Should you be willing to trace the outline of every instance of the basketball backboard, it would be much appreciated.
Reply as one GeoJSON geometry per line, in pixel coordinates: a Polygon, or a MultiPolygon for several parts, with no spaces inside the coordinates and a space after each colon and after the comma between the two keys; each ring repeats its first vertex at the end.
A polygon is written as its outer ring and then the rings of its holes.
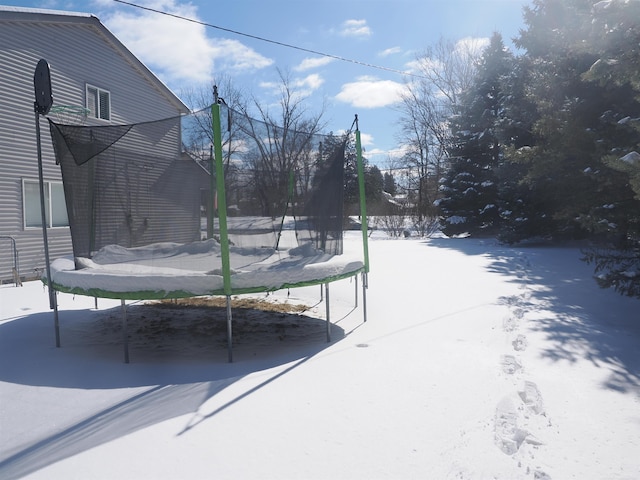
{"type": "Polygon", "coordinates": [[[49,111],[53,103],[49,65],[47,61],[42,58],[37,64],[34,75],[34,82],[35,100],[34,107],[37,114],[46,115],[49,111]]]}

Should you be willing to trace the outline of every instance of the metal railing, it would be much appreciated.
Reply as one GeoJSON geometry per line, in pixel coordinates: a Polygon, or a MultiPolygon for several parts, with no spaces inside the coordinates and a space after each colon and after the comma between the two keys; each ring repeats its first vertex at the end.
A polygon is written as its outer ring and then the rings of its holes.
{"type": "MultiPolygon", "coordinates": [[[[19,260],[17,248],[15,239],[10,236],[0,236],[0,240],[9,240],[11,244],[12,264],[12,276],[15,286],[22,286],[19,268],[19,260]]],[[[4,248],[1,248],[0,251],[4,250],[4,248]]]]}

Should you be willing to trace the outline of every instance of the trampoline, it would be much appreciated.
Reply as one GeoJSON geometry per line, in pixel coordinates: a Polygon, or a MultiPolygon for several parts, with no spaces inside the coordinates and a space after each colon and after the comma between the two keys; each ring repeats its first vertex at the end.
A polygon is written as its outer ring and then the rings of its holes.
{"type": "Polygon", "coordinates": [[[364,318],[366,322],[366,293],[369,269],[362,155],[357,119],[345,135],[323,135],[269,124],[228,108],[218,100],[211,107],[189,115],[129,125],[85,126],[60,124],[48,119],[57,162],[61,169],[74,255],[50,261],[43,280],[49,287],[55,316],[56,344],[61,346],[55,291],[122,300],[124,360],[129,363],[126,300],[155,300],[218,295],[227,297],[227,335],[229,358],[232,362],[232,327],[231,296],[313,285],[324,285],[328,341],[330,342],[329,283],[361,275],[364,318]],[[355,251],[343,251],[343,226],[345,222],[345,167],[358,172],[357,200],[362,221],[362,246],[355,251]]]}

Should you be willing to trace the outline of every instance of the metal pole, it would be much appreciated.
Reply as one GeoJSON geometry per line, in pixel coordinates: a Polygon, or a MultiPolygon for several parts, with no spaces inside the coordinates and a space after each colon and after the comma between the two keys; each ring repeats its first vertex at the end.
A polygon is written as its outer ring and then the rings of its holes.
{"type": "Polygon", "coordinates": [[[22,285],[20,278],[17,247],[15,239],[10,236],[0,236],[0,239],[5,239],[10,241],[11,245],[13,261],[12,274],[15,286],[17,287],[22,285]]]}
{"type": "Polygon", "coordinates": [[[60,337],[56,295],[52,283],[48,242],[45,196],[44,187],[44,180],[42,160],[41,135],[40,130],[40,116],[37,108],[37,104],[34,105],[37,143],[37,152],[40,198],[41,218],[45,259],[50,308],[54,310],[54,324],[56,343],[56,347],[60,348],[60,337]]]}
{"type": "Polygon", "coordinates": [[[354,278],[355,278],[355,303],[354,308],[357,308],[358,306],[358,278],[357,273],[354,278]]]}
{"type": "Polygon", "coordinates": [[[210,175],[209,179],[210,185],[210,189],[207,208],[207,239],[211,239],[214,237],[215,209],[216,184],[215,171],[216,173],[213,150],[213,143],[210,148],[209,167],[209,171],[210,175]]]}
{"type": "MultiPolygon", "coordinates": [[[[60,338],[59,319],[58,311],[57,298],[54,298],[53,303],[54,301],[53,311],[54,309],[54,325],[55,335],[56,347],[59,348],[61,344],[60,338]]],[[[56,295],[55,291],[53,291],[53,295],[55,296],[56,295]]]]}
{"type": "Polygon", "coordinates": [[[367,310],[366,293],[368,286],[368,275],[365,271],[362,274],[362,278],[363,300],[363,310],[364,322],[368,321],[367,320],[367,310]]]}
{"type": "Polygon", "coordinates": [[[124,357],[124,361],[127,365],[129,362],[129,358],[128,335],[127,311],[126,307],[125,300],[123,299],[121,300],[122,312],[122,323],[123,339],[124,357]]]}
{"type": "Polygon", "coordinates": [[[363,245],[364,263],[364,272],[368,273],[370,269],[369,264],[368,235],[368,225],[366,205],[365,185],[364,178],[364,163],[362,158],[361,135],[358,124],[357,114],[355,119],[356,127],[355,135],[356,137],[356,153],[359,189],[359,190],[361,225],[363,245]]]}
{"type": "Polygon", "coordinates": [[[329,287],[329,283],[325,283],[325,296],[326,318],[326,327],[327,343],[331,342],[331,335],[330,330],[331,326],[330,319],[330,306],[329,287]]]}
{"type": "Polygon", "coordinates": [[[227,332],[228,354],[228,362],[231,363],[233,362],[232,333],[232,317],[231,300],[231,296],[227,294],[226,301],[227,327],[227,332]]]}

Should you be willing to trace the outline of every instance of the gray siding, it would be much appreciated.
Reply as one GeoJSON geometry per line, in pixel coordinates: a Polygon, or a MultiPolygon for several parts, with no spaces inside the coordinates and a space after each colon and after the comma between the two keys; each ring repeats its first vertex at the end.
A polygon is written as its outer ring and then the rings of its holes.
{"type": "MultiPolygon", "coordinates": [[[[10,236],[15,239],[19,253],[20,272],[23,277],[33,277],[36,269],[45,268],[44,249],[41,229],[24,228],[22,179],[37,180],[38,176],[33,84],[33,75],[36,64],[42,58],[48,60],[51,70],[54,105],[84,105],[86,83],[107,90],[111,93],[111,124],[133,123],[170,117],[187,111],[185,105],[167,90],[95,17],[80,15],[59,15],[6,11],[0,10],[0,237],[10,236]]],[[[40,121],[43,152],[43,171],[45,180],[61,181],[60,167],[55,163],[47,121],[43,117],[40,121]]],[[[48,229],[50,255],[52,259],[72,253],[69,228],[48,229]]],[[[8,241],[0,238],[0,282],[11,281],[12,256],[8,241]]],[[[98,119],[87,122],[101,124],[98,119]]],[[[176,149],[180,148],[177,138],[176,149]]]]}

